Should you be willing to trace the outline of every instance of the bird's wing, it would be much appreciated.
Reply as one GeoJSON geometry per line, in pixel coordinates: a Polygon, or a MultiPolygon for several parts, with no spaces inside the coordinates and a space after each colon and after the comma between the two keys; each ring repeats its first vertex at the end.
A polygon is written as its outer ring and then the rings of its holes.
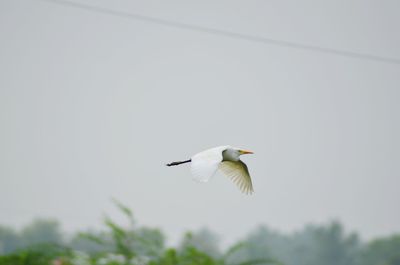
{"type": "Polygon", "coordinates": [[[212,176],[216,173],[217,169],[223,158],[222,153],[226,148],[218,147],[201,152],[195,155],[191,159],[191,169],[192,175],[194,180],[201,182],[205,182],[209,181],[212,176]]]}
{"type": "Polygon", "coordinates": [[[250,194],[254,192],[250,175],[247,167],[246,164],[240,160],[238,161],[224,161],[220,164],[219,169],[236,184],[243,193],[250,194]]]}

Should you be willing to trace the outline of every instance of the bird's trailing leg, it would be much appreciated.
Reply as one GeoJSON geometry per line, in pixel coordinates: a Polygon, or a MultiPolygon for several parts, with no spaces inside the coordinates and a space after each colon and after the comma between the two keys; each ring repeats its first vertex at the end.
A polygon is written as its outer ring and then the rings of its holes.
{"type": "Polygon", "coordinates": [[[165,165],[169,166],[174,166],[182,164],[191,162],[191,159],[184,161],[182,161],[172,162],[168,164],[165,165]]]}

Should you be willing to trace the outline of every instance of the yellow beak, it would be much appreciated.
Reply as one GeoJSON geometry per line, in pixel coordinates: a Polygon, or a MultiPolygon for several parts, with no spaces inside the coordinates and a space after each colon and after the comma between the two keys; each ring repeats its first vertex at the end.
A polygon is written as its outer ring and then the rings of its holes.
{"type": "Polygon", "coordinates": [[[243,154],[253,154],[253,152],[252,151],[244,150],[240,150],[240,153],[243,154]]]}

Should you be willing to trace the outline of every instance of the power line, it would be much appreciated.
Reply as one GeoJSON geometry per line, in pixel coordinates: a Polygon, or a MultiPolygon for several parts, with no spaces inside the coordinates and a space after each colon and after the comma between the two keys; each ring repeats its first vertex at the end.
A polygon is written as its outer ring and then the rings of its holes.
{"type": "Polygon", "coordinates": [[[336,55],[353,58],[375,61],[394,64],[400,64],[400,59],[396,58],[383,57],[381,56],[371,54],[355,52],[305,44],[288,41],[269,38],[253,35],[239,33],[223,30],[195,25],[163,19],[126,12],[113,10],[107,8],[95,6],[87,4],[79,3],[66,0],[40,0],[60,5],[72,7],[87,10],[93,12],[105,14],[125,18],[139,20],[164,26],[200,32],[217,35],[254,42],[291,48],[323,53],[336,55]]]}

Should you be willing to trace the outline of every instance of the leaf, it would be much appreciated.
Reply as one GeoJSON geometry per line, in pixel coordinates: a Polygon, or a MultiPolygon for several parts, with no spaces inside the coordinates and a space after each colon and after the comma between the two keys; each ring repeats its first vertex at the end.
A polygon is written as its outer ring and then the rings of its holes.
{"type": "Polygon", "coordinates": [[[129,208],[114,198],[113,197],[112,201],[116,207],[120,209],[128,218],[131,222],[133,225],[134,221],[133,214],[130,208],[129,208]]]}
{"type": "Polygon", "coordinates": [[[227,251],[224,255],[224,259],[228,258],[229,256],[242,249],[249,246],[249,243],[247,242],[239,242],[235,244],[227,250],[227,251]]]}
{"type": "Polygon", "coordinates": [[[103,245],[107,243],[99,236],[89,233],[84,232],[80,232],[79,234],[78,232],[78,236],[82,238],[87,239],[98,244],[103,245]]]}

